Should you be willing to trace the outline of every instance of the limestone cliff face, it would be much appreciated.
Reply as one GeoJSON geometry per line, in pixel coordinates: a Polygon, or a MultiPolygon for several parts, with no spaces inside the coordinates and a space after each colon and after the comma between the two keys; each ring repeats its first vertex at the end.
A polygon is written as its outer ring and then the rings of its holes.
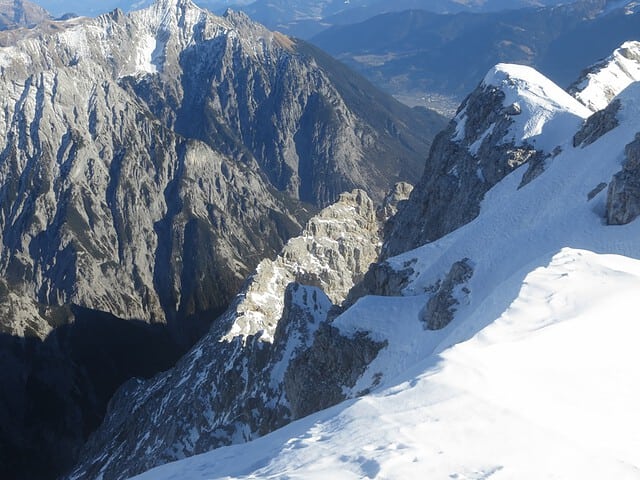
{"type": "Polygon", "coordinates": [[[236,307],[237,315],[229,335],[253,335],[261,331],[266,335],[272,335],[272,329],[282,314],[284,293],[288,284],[297,283],[320,288],[333,304],[340,305],[350,290],[361,278],[378,256],[380,247],[380,228],[375,216],[376,210],[372,201],[362,190],[341,194],[339,201],[323,210],[309,221],[300,236],[290,239],[276,260],[262,260],[243,292],[243,302],[236,307]]]}
{"type": "Polygon", "coordinates": [[[343,67],[313,49],[251,22],[245,15],[230,12],[219,18],[185,0],[159,0],[147,9],[126,15],[119,11],[93,19],[74,19],[0,38],[0,93],[5,106],[0,121],[0,273],[15,291],[51,306],[74,303],[122,317],[169,323],[215,317],[228,304],[246,276],[263,257],[273,257],[308,214],[295,206],[298,198],[321,206],[336,200],[341,192],[360,186],[378,199],[396,177],[415,174],[431,135],[423,117],[382,95],[357,77],[349,79],[343,67]]]}
{"type": "Polygon", "coordinates": [[[123,387],[112,401],[104,424],[91,438],[71,478],[124,478],[157,465],[229,444],[250,440],[320,408],[325,408],[344,399],[343,386],[352,386],[382,346],[362,336],[347,339],[330,326],[328,316],[334,305],[343,301],[347,292],[376,258],[379,251],[379,228],[373,203],[363,190],[341,195],[340,200],[310,220],[301,236],[291,239],[276,259],[262,261],[229,310],[214,325],[209,333],[173,369],[146,382],[133,381],[123,387]],[[319,287],[327,288],[327,295],[319,287]]]}
{"type": "MultiPolygon", "coordinates": [[[[254,255],[272,252],[281,245],[282,237],[295,231],[296,221],[255,171],[231,161],[201,142],[183,139],[167,129],[140,107],[116,85],[107,81],[96,89],[89,81],[84,85],[90,103],[79,105],[64,98],[69,93],[57,84],[61,79],[44,74],[30,80],[19,92],[3,92],[23,107],[7,127],[5,149],[0,155],[1,242],[0,271],[5,280],[15,289],[45,304],[58,305],[74,303],[126,318],[165,322],[224,307],[253,264],[242,261],[254,255]],[[86,121],[69,125],[63,119],[84,116],[86,121]],[[34,130],[34,125],[46,125],[46,130],[34,130]],[[105,117],[92,121],[99,110],[105,117]]],[[[77,81],[74,94],[84,86],[77,81]]]]}
{"type": "MultiPolygon", "coordinates": [[[[261,255],[275,254],[285,239],[299,228],[297,222],[253,164],[241,164],[199,140],[185,138],[164,125],[139,99],[120,86],[120,74],[126,71],[129,60],[125,46],[134,34],[132,20],[115,13],[93,21],[73,20],[62,24],[58,34],[31,32],[32,36],[0,51],[0,89],[7,113],[0,118],[0,137],[4,142],[0,158],[0,274],[13,290],[52,306],[73,303],[126,318],[170,323],[222,311],[261,255]]],[[[179,327],[176,334],[191,337],[193,332],[179,327]]]]}

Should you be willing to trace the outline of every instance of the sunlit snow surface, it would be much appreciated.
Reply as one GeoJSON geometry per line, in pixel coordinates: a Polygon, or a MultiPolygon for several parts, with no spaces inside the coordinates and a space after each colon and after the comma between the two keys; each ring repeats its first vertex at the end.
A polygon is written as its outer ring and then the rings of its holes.
{"type": "Polygon", "coordinates": [[[512,173],[486,195],[479,218],[448,236],[390,260],[399,269],[411,263],[416,272],[402,297],[365,297],[334,322],[345,333],[367,329],[372,337],[389,341],[352,392],[368,386],[377,378],[382,379],[373,393],[316,414],[248,444],[224,448],[146,472],[140,479],[286,478],[313,479],[387,478],[480,479],[640,479],[640,289],[640,220],[625,226],[605,226],[604,219],[606,189],[589,201],[588,194],[602,182],[609,182],[624,161],[624,148],[640,129],[640,86],[634,83],[620,95],[619,126],[586,148],[571,147],[572,132],[567,131],[561,154],[549,161],[545,173],[518,190],[526,165],[512,173]],[[444,277],[453,263],[467,257],[475,271],[467,286],[471,292],[460,300],[454,322],[439,332],[424,331],[419,316],[429,297],[428,288],[444,277]]]}
{"type": "Polygon", "coordinates": [[[512,117],[514,122],[505,141],[513,140],[516,145],[527,142],[539,149],[549,152],[560,143],[566,140],[567,131],[576,129],[581,120],[589,116],[591,112],[561,88],[531,67],[521,65],[505,64],[498,64],[484,77],[483,84],[497,87],[505,93],[504,106],[516,104],[522,113],[512,117]]]}
{"type": "Polygon", "coordinates": [[[592,110],[596,111],[604,109],[612,98],[633,82],[640,80],[640,42],[630,41],[625,43],[608,58],[603,61],[594,71],[587,74],[581,83],[576,86],[576,98],[592,110]]]}
{"type": "Polygon", "coordinates": [[[320,413],[249,444],[225,448],[150,471],[139,479],[277,478],[324,479],[368,478],[505,479],[640,478],[640,394],[639,351],[640,323],[636,313],[640,308],[640,262],[623,257],[566,249],[554,257],[548,266],[538,268],[528,275],[516,300],[498,319],[472,339],[407,368],[393,387],[320,413]]]}

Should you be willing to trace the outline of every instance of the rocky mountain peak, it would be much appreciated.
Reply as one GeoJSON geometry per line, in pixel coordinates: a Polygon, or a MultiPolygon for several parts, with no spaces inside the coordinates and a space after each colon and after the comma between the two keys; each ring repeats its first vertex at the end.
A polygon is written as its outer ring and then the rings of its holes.
{"type": "Polygon", "coordinates": [[[528,183],[544,169],[546,160],[559,152],[591,112],[554,83],[532,68],[519,65],[499,64],[490,70],[479,85],[464,101],[448,127],[438,135],[430,152],[422,179],[387,228],[387,241],[383,249],[383,256],[397,254],[441,237],[473,219],[478,213],[481,200],[490,188],[519,166],[529,163],[528,171],[524,174],[521,185],[528,183]]]}
{"type": "Polygon", "coordinates": [[[190,10],[202,10],[191,0],[155,0],[152,4],[145,8],[137,11],[150,10],[153,12],[159,17],[164,19],[168,19],[173,16],[178,17],[184,12],[190,10]]]}
{"type": "Polygon", "coordinates": [[[201,34],[201,27],[208,15],[205,11],[198,7],[189,0],[158,0],[149,7],[131,13],[130,18],[139,31],[135,36],[134,40],[137,45],[136,52],[136,73],[153,73],[164,70],[165,64],[178,63],[180,53],[201,34]]]}
{"type": "MultiPolygon", "coordinates": [[[[378,98],[377,102],[368,102],[375,110],[360,111],[363,104],[354,100],[363,94],[377,98],[373,88],[362,79],[343,71],[344,67],[311,46],[269,30],[249,19],[245,14],[231,11],[220,17],[196,8],[187,9],[183,23],[172,15],[165,30],[156,5],[131,14],[134,50],[118,74],[141,97],[145,100],[150,110],[182,135],[199,139],[247,161],[253,156],[276,189],[283,191],[289,196],[321,206],[331,204],[341,192],[364,187],[374,198],[390,187],[389,178],[406,179],[408,170],[416,171],[425,151],[418,149],[412,134],[401,134],[410,123],[399,124],[392,120],[403,106],[378,98]],[[380,154],[392,144],[403,154],[380,154]],[[192,122],[193,115],[181,115],[186,112],[197,113],[202,122],[192,122]],[[374,132],[383,129],[383,135],[374,132]],[[316,138],[312,143],[305,139],[316,138]]],[[[429,123],[428,119],[406,108],[414,125],[429,123]]]]}
{"type": "Polygon", "coordinates": [[[249,336],[262,332],[261,339],[272,339],[278,320],[282,315],[284,292],[287,285],[295,283],[317,287],[336,305],[341,304],[353,286],[363,277],[369,266],[378,257],[381,240],[379,224],[376,219],[376,210],[373,202],[363,190],[341,194],[338,201],[309,220],[301,235],[290,239],[276,260],[263,260],[258,266],[243,294],[244,299],[237,307],[237,317],[225,338],[232,338],[239,335],[249,336]]]}
{"type": "Polygon", "coordinates": [[[503,95],[501,112],[511,118],[511,124],[505,133],[504,142],[512,141],[517,146],[527,144],[549,153],[566,139],[566,132],[580,124],[583,119],[589,116],[591,112],[573,98],[565,91],[536,70],[528,66],[507,64],[498,64],[487,73],[480,87],[488,90],[496,89],[503,95]]]}

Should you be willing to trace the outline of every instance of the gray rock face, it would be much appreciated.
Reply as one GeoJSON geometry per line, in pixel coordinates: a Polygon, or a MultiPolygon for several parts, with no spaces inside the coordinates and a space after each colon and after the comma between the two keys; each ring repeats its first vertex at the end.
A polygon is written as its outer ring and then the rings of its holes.
{"type": "Polygon", "coordinates": [[[381,347],[364,336],[343,337],[328,322],[333,304],[343,301],[346,293],[362,276],[379,251],[380,229],[375,217],[375,206],[363,191],[341,195],[340,201],[325,209],[309,221],[301,236],[291,239],[275,260],[264,260],[226,313],[214,323],[208,334],[172,369],[146,382],[132,381],[121,389],[112,401],[105,421],[86,446],[80,463],[69,478],[124,478],[157,465],[225,445],[246,441],[269,432],[296,418],[343,400],[342,386],[352,386],[381,347]],[[329,286],[329,296],[315,286],[302,286],[305,281],[320,286],[329,286]]]}
{"type": "Polygon", "coordinates": [[[414,272],[411,262],[407,263],[402,270],[397,270],[392,267],[386,262],[382,261],[371,265],[371,266],[364,276],[363,280],[352,289],[345,303],[346,306],[352,305],[358,299],[366,295],[395,296],[402,296],[402,291],[408,284],[411,276],[414,272]]]}
{"type": "Polygon", "coordinates": [[[373,361],[384,344],[373,342],[363,333],[352,338],[342,336],[336,328],[324,323],[317,332],[312,346],[292,361],[285,375],[284,384],[287,396],[290,400],[290,407],[293,418],[300,418],[338,403],[346,399],[342,387],[353,387],[368,365],[373,361]]]}
{"type": "Polygon", "coordinates": [[[337,199],[341,192],[358,185],[379,196],[397,175],[414,173],[429,134],[413,134],[406,126],[414,120],[413,112],[384,97],[382,102],[364,102],[362,98],[383,97],[359,78],[347,83],[343,66],[332,72],[336,64],[310,47],[266,30],[240,13],[217,17],[184,0],[162,0],[145,10],[126,15],[119,11],[94,19],[76,19],[29,31],[18,37],[5,35],[0,43],[9,45],[0,51],[0,92],[7,106],[0,122],[0,201],[0,273],[15,290],[44,304],[59,305],[73,303],[127,318],[178,324],[192,318],[196,324],[221,312],[262,256],[274,256],[286,239],[301,228],[293,212],[297,198],[323,205],[337,199]],[[366,118],[361,104],[369,105],[366,118]],[[274,187],[287,195],[274,194],[274,187]]]}
{"type": "Polygon", "coordinates": [[[519,105],[504,105],[505,94],[495,86],[481,85],[462,104],[455,119],[436,138],[429,154],[423,175],[407,202],[403,205],[386,234],[386,242],[383,248],[383,257],[393,256],[439,238],[472,220],[479,212],[480,201],[489,189],[516,168],[526,162],[542,163],[547,154],[525,143],[518,145],[512,140],[505,138],[515,116],[520,115],[519,105]]]}
{"type": "MultiPolygon", "coordinates": [[[[121,317],[176,324],[176,334],[190,341],[198,334],[200,318],[223,311],[261,255],[273,255],[300,225],[261,176],[256,165],[238,163],[201,141],[183,138],[164,125],[133,95],[117,83],[133,62],[142,63],[135,46],[144,39],[141,25],[152,25],[116,13],[96,19],[64,22],[56,35],[37,31],[2,52],[0,89],[8,112],[0,121],[0,137],[3,141],[0,168],[0,273],[13,290],[47,305],[77,304],[121,317]],[[193,318],[193,329],[183,322],[193,318]],[[135,48],[122,48],[130,42],[135,48]]],[[[192,10],[185,29],[166,31],[168,47],[186,40],[181,37],[197,27],[192,10]]],[[[168,26],[179,19],[167,14],[168,26]]]]}
{"type": "Polygon", "coordinates": [[[342,303],[353,286],[360,281],[372,262],[376,260],[380,250],[380,225],[376,218],[376,209],[373,202],[363,190],[355,190],[354,192],[342,194],[337,202],[309,221],[301,237],[297,237],[288,242],[281,255],[286,264],[285,270],[294,276],[296,282],[319,287],[324,291],[334,304],[342,303]],[[318,268],[315,258],[321,259],[322,268],[318,268]]]}
{"type": "Polygon", "coordinates": [[[273,331],[284,310],[283,300],[287,286],[293,282],[321,288],[334,305],[340,305],[356,283],[361,280],[379,254],[380,242],[380,228],[375,218],[375,209],[372,201],[362,190],[342,194],[339,201],[323,210],[317,215],[310,219],[300,236],[290,239],[276,259],[262,261],[242,292],[242,301],[235,308],[236,316],[225,338],[233,338],[239,335],[254,335],[261,331],[264,338],[273,337],[273,331]]]}
{"type": "Polygon", "coordinates": [[[399,182],[393,187],[385,197],[377,211],[377,219],[387,227],[386,223],[396,214],[400,205],[408,199],[413,189],[413,185],[406,182],[399,182]]]}
{"type": "Polygon", "coordinates": [[[637,134],[635,140],[626,146],[625,151],[626,158],[621,171],[614,175],[609,185],[607,196],[606,213],[607,223],[610,225],[622,225],[627,224],[636,219],[640,213],[640,134],[637,134]]]}
{"type": "Polygon", "coordinates": [[[65,307],[53,306],[42,304],[33,299],[13,290],[4,279],[0,278],[0,332],[8,333],[18,337],[35,337],[43,340],[55,327],[66,323],[68,315],[65,307]]]}
{"type": "Polygon", "coordinates": [[[432,296],[421,314],[422,320],[425,324],[425,328],[431,330],[438,330],[444,328],[453,320],[456,309],[455,307],[461,302],[458,297],[467,295],[471,292],[464,285],[470,280],[473,274],[473,269],[470,263],[469,259],[464,259],[453,264],[448,274],[439,284],[434,286],[434,292],[432,296]]]}
{"type": "Polygon", "coordinates": [[[607,107],[602,110],[596,112],[588,118],[584,125],[575,135],[573,139],[573,143],[574,147],[590,145],[605,134],[617,127],[619,123],[617,116],[620,109],[621,105],[619,100],[613,100],[607,107]]]}

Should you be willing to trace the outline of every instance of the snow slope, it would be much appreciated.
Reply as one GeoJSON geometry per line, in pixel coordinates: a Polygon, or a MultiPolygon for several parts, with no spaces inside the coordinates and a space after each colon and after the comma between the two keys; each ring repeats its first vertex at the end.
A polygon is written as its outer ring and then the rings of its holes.
{"type": "Polygon", "coordinates": [[[309,417],[250,444],[225,448],[153,470],[136,478],[150,480],[230,478],[348,479],[367,478],[501,479],[582,478],[639,479],[640,420],[637,363],[640,359],[637,347],[640,324],[630,313],[640,308],[637,290],[640,286],[640,262],[623,257],[564,248],[547,266],[530,272],[515,302],[489,327],[469,341],[423,361],[406,371],[396,386],[309,417]]]}
{"type": "Polygon", "coordinates": [[[143,479],[280,478],[450,478],[455,479],[640,478],[640,395],[638,297],[640,282],[640,222],[614,227],[605,225],[606,188],[589,200],[587,195],[621,169],[625,147],[640,129],[640,84],[631,84],[620,96],[619,125],[587,147],[574,148],[569,135],[542,175],[519,189],[526,166],[519,168],[492,189],[485,197],[477,219],[442,239],[388,260],[399,271],[411,265],[415,272],[401,297],[364,297],[333,322],[344,334],[366,329],[372,338],[388,342],[351,393],[374,387],[371,394],[318,413],[246,445],[233,446],[157,468],[137,478],[143,479]],[[436,285],[444,278],[453,263],[464,259],[475,269],[472,278],[457,292],[456,318],[441,331],[425,331],[419,317],[436,285]]]}
{"type": "Polygon", "coordinates": [[[590,69],[588,73],[573,87],[574,95],[577,99],[593,111],[603,110],[613,98],[633,82],[640,80],[640,42],[634,41],[624,42],[620,48],[616,49],[612,55],[590,69]]]}

